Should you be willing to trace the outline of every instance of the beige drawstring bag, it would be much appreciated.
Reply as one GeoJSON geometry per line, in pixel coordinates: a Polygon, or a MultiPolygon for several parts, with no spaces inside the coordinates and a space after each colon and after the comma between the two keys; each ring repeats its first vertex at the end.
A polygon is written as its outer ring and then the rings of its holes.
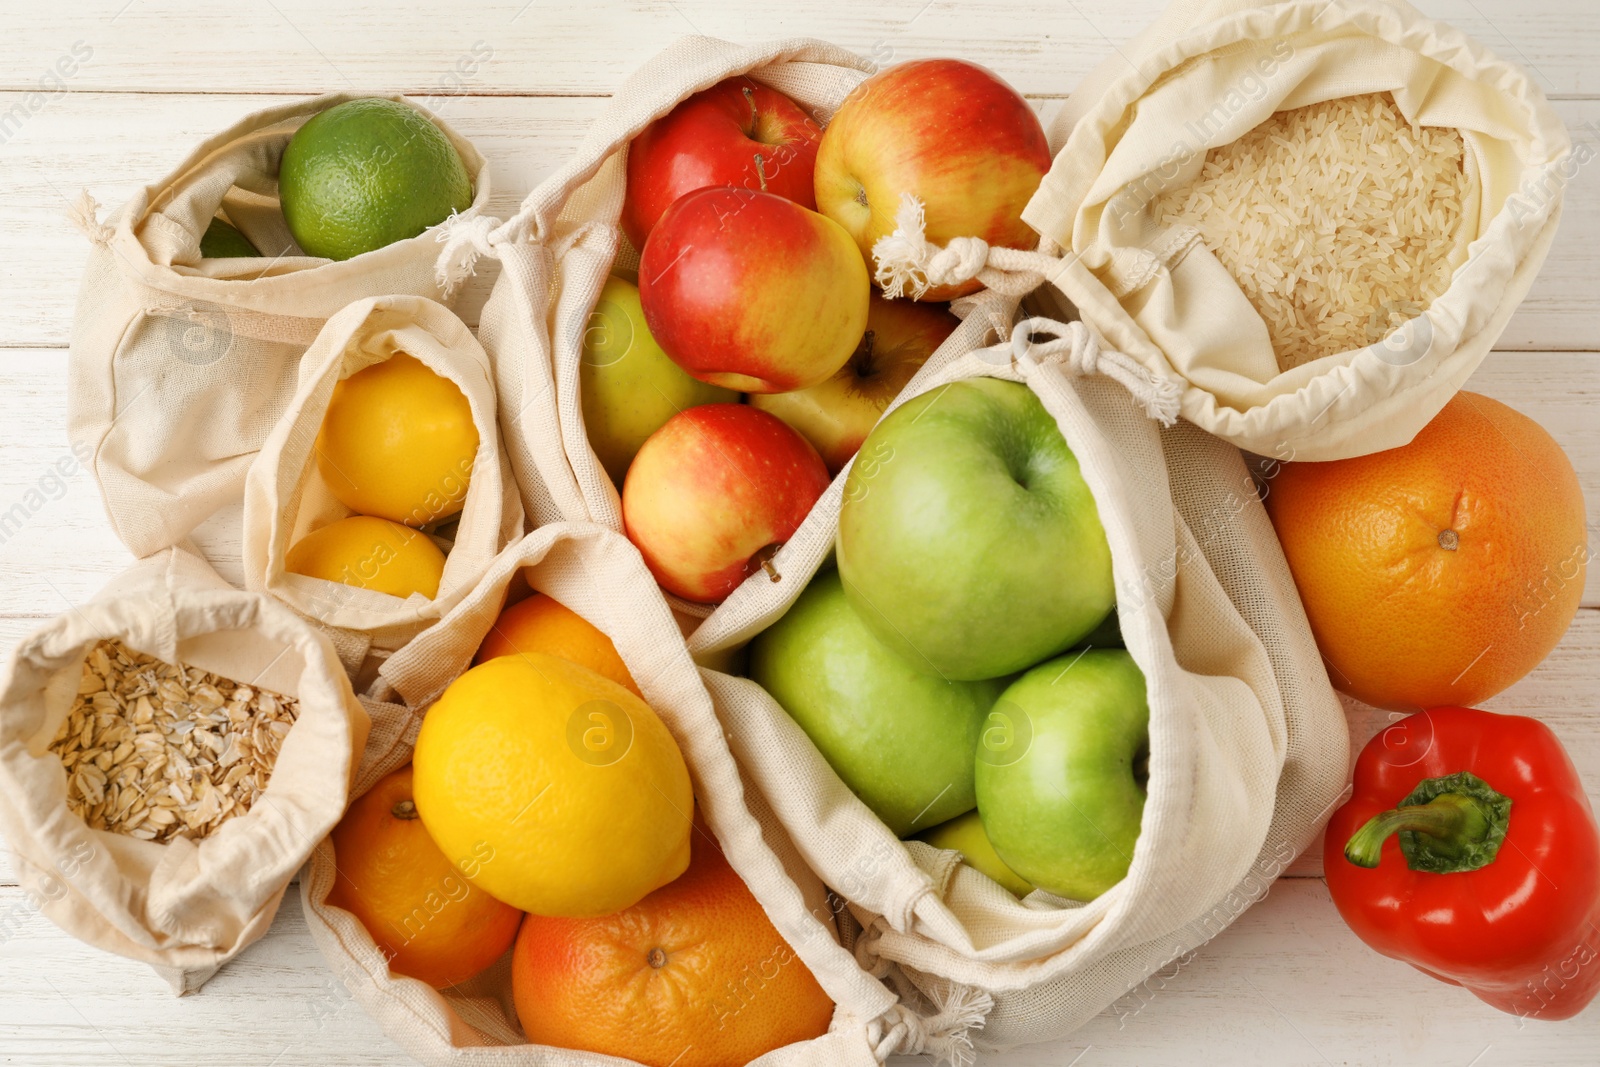
{"type": "MultiPolygon", "coordinates": [[[[522,536],[524,518],[520,499],[500,443],[492,369],[485,351],[462,321],[444,306],[421,296],[389,296],[358,300],[333,316],[300,360],[298,386],[250,468],[245,482],[242,551],[246,587],[269,593],[327,629],[352,675],[365,682],[361,665],[371,652],[379,659],[437,621],[473,590],[500,550],[522,536]],[[470,405],[480,439],[462,511],[432,536],[448,552],[438,594],[431,600],[417,593],[404,600],[389,594],[286,571],[286,554],[295,543],[311,532],[352,514],[329,490],[316,463],[315,442],[337,382],[398,353],[406,353],[458,387],[470,405]]],[[[442,498],[459,490],[441,485],[442,498]]]]}
{"type": "MultiPolygon", "coordinates": [[[[555,523],[541,527],[501,553],[482,580],[442,619],[389,658],[380,669],[388,704],[372,704],[375,728],[354,789],[358,795],[409,759],[424,710],[466,668],[501,611],[514,581],[550,595],[589,620],[612,639],[645,698],[672,731],[691,770],[698,806],[732,864],[765,908],[773,923],[837,1005],[832,1030],[824,1037],[775,1051],[756,1061],[764,1067],[876,1067],[892,1054],[932,1053],[954,1062],[971,1062],[967,1029],[987,1005],[981,996],[957,989],[933,1003],[900,977],[906,999],[857,965],[845,940],[857,931],[850,916],[810,870],[758,793],[747,792],[703,685],[669,611],[635,549],[620,535],[588,523],[555,523]]],[[[518,1026],[511,998],[509,955],[479,977],[441,994],[416,980],[390,975],[384,955],[353,915],[326,902],[335,875],[334,845],[327,839],[317,847],[300,887],[312,937],[344,986],[399,1045],[425,1065],[523,1067],[603,1067],[616,1059],[528,1044],[518,1026]]]]}
{"type": "Polygon", "coordinates": [[[1183,418],[1244,449],[1282,459],[1330,460],[1396,447],[1409,441],[1455,393],[1489,352],[1538,273],[1556,231],[1564,187],[1593,151],[1575,152],[1559,118],[1525,72],[1403,2],[1387,0],[1298,0],[1261,6],[1253,0],[1177,0],[1152,27],[1085,79],[1056,116],[1049,131],[1056,162],[1024,214],[1054,259],[997,249],[928,246],[912,261],[934,264],[952,280],[1017,275],[1048,281],[1100,335],[1157,374],[1181,383],[1183,418]],[[1390,94],[1405,120],[1459,131],[1465,145],[1466,188],[1445,291],[1427,307],[1387,307],[1365,332],[1371,344],[1281,369],[1264,320],[1194,226],[1159,224],[1160,195],[1194,181],[1210,149],[1230,144],[1277,112],[1374,92],[1390,94]],[[1410,320],[1391,330],[1391,314],[1410,320]]]}
{"type": "MultiPolygon", "coordinates": [[[[964,354],[919,373],[897,403],[950,382],[981,375],[1025,383],[1055,417],[1094,496],[1111,546],[1121,633],[1146,678],[1151,724],[1149,795],[1128,877],[1093,902],[1078,905],[1038,891],[1022,902],[947,851],[897,839],[836,776],[794,720],[756,683],[706,670],[705,675],[737,758],[809,865],[849,901],[865,929],[854,950],[870,968],[892,963],[932,997],[971,987],[991,995],[994,1007],[976,1040],[983,1049],[1046,1040],[1069,1033],[1179,953],[1211,937],[1235,918],[1312,838],[1345,786],[1348,738],[1341,707],[1328,681],[1281,551],[1238,449],[1175,419],[1178,398],[1171,382],[1103,344],[1084,326],[1035,318],[1019,324],[1004,343],[983,348],[971,319],[950,339],[966,343],[964,354]]],[[[742,644],[781,616],[832,552],[845,478],[839,478],[776,559],[781,582],[759,573],[740,586],[692,635],[689,651],[699,657],[742,644]]]]}
{"type": "Polygon", "coordinates": [[[624,82],[571,158],[527,197],[517,215],[505,222],[482,217],[450,223],[440,267],[444,280],[456,285],[480,254],[499,258],[503,268],[481,317],[479,337],[495,362],[504,434],[527,511],[534,521],[591,519],[614,529],[621,529],[619,494],[586,440],[578,388],[583,341],[595,303],[613,265],[636,266],[638,251],[629,246],[617,226],[626,188],[626,149],[632,138],[682,100],[729,77],[745,74],[786,94],[821,117],[829,114],[872,69],[864,59],[825,42],[799,38],[743,46],[703,37],[687,37],[660,52],[624,82]]]}
{"type": "MultiPolygon", "coordinates": [[[[368,721],[330,644],[317,630],[268,598],[232,589],[200,558],[175,547],[140,561],[87,602],[44,626],[14,646],[0,678],[0,826],[11,849],[23,888],[53,922],[85,943],[150,964],[180,994],[194,991],[222,965],[266,933],[290,878],[341,817],[359,755],[367,741],[368,721]],[[193,667],[298,701],[298,714],[282,743],[265,791],[246,813],[231,817],[197,842],[180,836],[164,844],[90,827],[67,807],[69,780],[60,758],[49,748],[79,691],[86,659],[100,641],[113,638],[144,655],[193,667]]],[[[124,782],[113,774],[108,787],[139,790],[137,800],[170,787],[159,775],[124,782]]]]}
{"type": "MultiPolygon", "coordinates": [[[[86,193],[76,206],[77,221],[93,242],[80,290],[71,343],[68,431],[74,444],[88,449],[115,534],[139,557],[177,543],[221,506],[239,497],[250,461],[295,391],[295,366],[326,320],[352,301],[377,295],[408,294],[444,298],[435,278],[436,230],[341,262],[301,255],[277,207],[277,176],[280,156],[296,129],[313,116],[358,94],[333,94],[258,111],[202,143],[170,175],[140,191],[105,224],[86,193]],[[219,209],[263,254],[263,258],[201,259],[198,242],[219,209]]],[[[430,117],[458,149],[474,184],[474,201],[462,218],[476,217],[488,200],[487,163],[472,145],[437,118],[430,117]]]]}

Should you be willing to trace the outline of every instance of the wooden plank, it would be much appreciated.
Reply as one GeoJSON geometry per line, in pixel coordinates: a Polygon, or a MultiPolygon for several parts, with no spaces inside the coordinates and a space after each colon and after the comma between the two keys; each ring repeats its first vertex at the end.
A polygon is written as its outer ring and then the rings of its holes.
{"type": "MultiPolygon", "coordinates": [[[[825,0],[782,8],[754,8],[737,0],[606,0],[570,6],[511,0],[457,7],[443,20],[436,9],[420,2],[327,5],[305,0],[223,9],[196,0],[158,5],[106,0],[83,10],[40,8],[9,14],[7,38],[0,45],[0,87],[32,90],[77,46],[90,52],[63,82],[69,90],[255,92],[399,89],[420,94],[445,94],[458,90],[521,93],[605,94],[675,37],[696,34],[746,41],[793,36],[819,36],[883,63],[927,56],[958,55],[990,65],[1028,94],[1064,95],[1119,45],[1144,29],[1166,7],[1166,0],[1034,5],[1024,14],[1009,0],[889,0],[871,5],[825,0]]],[[[1565,0],[1416,0],[1415,6],[1462,29],[1496,52],[1526,65],[1545,91],[1561,94],[1600,93],[1595,44],[1600,37],[1600,12],[1565,0]]]]}
{"type": "MultiPolygon", "coordinates": [[[[1464,990],[1431,980],[1364,947],[1339,918],[1320,880],[1287,880],[1182,966],[1169,967],[1061,1042],[1024,1047],[980,1059],[986,1067],[1064,1067],[1075,1062],[1103,1067],[1143,1067],[1155,1063],[1228,1063],[1243,1067],[1320,1067],[1333,1063],[1410,1067],[1415,1064],[1493,1064],[1590,1065],[1600,1036],[1600,1010],[1564,1023],[1520,1023],[1483,1005],[1464,990]]],[[[176,1002],[148,968],[80,945],[35,913],[16,889],[0,889],[0,916],[15,916],[16,933],[0,944],[0,1046],[12,1062],[37,1067],[78,1067],[89,1062],[158,1067],[189,1061],[183,1052],[228,1048],[228,1063],[260,1067],[340,1064],[349,1067],[393,1067],[413,1063],[338,985],[309,939],[296,894],[287,898],[269,933],[192,997],[176,1002]]],[[[926,1064],[924,1059],[896,1058],[901,1067],[926,1064]]]]}
{"type": "MultiPolygon", "coordinates": [[[[252,111],[284,101],[288,97],[191,94],[160,95],[73,93],[58,96],[0,146],[0,242],[16,251],[12,267],[0,276],[0,344],[11,346],[66,345],[88,243],[64,218],[65,209],[87,187],[107,210],[122,204],[138,186],[163,176],[202,139],[252,111]]],[[[444,101],[446,114],[492,161],[493,212],[503,217],[573,150],[606,101],[594,98],[464,96],[444,101]]],[[[1600,273],[1600,166],[1590,165],[1577,175],[1569,191],[1565,219],[1544,270],[1499,343],[1501,348],[1524,350],[1597,350],[1600,346],[1593,278],[1600,273]]],[[[1600,101],[1566,101],[1556,105],[1569,124],[1595,123],[1595,147],[1600,150],[1600,101]]],[[[461,314],[472,324],[497,272],[491,263],[465,289],[461,314]]],[[[0,115],[22,96],[0,93],[0,115]]]]}
{"type": "Polygon", "coordinates": [[[38,913],[19,889],[0,889],[0,977],[8,994],[0,1000],[0,1047],[7,1062],[43,1067],[95,1064],[162,1067],[177,1063],[221,1062],[256,1067],[339,1064],[354,1067],[391,1067],[414,1062],[388,1039],[333,976],[308,937],[296,890],[288,894],[267,936],[249,948],[196,994],[179,1001],[149,967],[80,944],[38,913]]]}
{"type": "Polygon", "coordinates": [[[1567,1023],[1525,1022],[1493,1010],[1462,989],[1427,978],[1405,964],[1380,956],[1363,945],[1340,919],[1322,882],[1315,880],[1279,881],[1268,896],[1183,966],[1169,967],[1064,1041],[982,1062],[1009,1067],[1062,1067],[1075,1063],[1098,1066],[1194,1063],[1302,1067],[1358,1064],[1367,1067],[1546,1065],[1591,1065],[1600,1031],[1600,1012],[1592,1009],[1567,1023]]]}
{"type": "Polygon", "coordinates": [[[92,475],[69,447],[66,430],[66,351],[58,349],[0,349],[0,529],[0,563],[6,579],[0,583],[0,614],[51,617],[83,601],[134,558],[112,533],[92,475]]]}

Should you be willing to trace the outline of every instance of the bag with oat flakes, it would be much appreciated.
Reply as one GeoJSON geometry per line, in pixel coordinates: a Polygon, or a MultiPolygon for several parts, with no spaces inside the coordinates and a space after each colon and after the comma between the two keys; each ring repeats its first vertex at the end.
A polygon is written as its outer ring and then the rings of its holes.
{"type": "Polygon", "coordinates": [[[230,588],[204,561],[178,547],[142,559],[82,606],[70,610],[15,644],[0,674],[0,829],[10,846],[20,882],[45,916],[84,942],[151,965],[180,995],[198,989],[217,969],[265,933],[296,870],[342,815],[359,754],[368,739],[368,718],[327,638],[271,598],[230,588]]]}

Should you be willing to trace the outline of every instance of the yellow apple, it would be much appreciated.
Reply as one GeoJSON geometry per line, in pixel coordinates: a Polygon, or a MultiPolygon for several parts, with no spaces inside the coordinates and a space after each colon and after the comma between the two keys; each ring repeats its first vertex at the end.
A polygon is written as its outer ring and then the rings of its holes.
{"type": "Polygon", "coordinates": [[[749,403],[782,419],[812,442],[833,475],[838,473],[856,452],[886,408],[960,322],[941,305],[886,300],[875,293],[870,298],[866,330],[852,357],[830,378],[807,389],[783,393],[752,395],[749,403]]]}

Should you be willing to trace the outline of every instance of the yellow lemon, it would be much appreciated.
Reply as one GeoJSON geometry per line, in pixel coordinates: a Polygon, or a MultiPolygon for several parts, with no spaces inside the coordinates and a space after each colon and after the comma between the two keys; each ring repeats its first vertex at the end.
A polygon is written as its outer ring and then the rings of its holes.
{"type": "Polygon", "coordinates": [[[546,917],[604,916],[628,907],[685,872],[689,861],[693,799],[689,775],[678,745],[654,711],[638,696],[594,671],[546,653],[530,651],[489,660],[458,677],[427,712],[414,751],[414,799],[424,825],[440,848],[474,884],[511,906],[546,917]]]}
{"type": "Polygon", "coordinates": [[[316,442],[317,467],[333,495],[352,510],[412,526],[423,526],[458,513],[464,504],[479,440],[469,403],[458,387],[410,355],[401,353],[343,379],[334,390],[316,442]]]}
{"type": "Polygon", "coordinates": [[[354,515],[311,532],[294,544],[286,554],[286,568],[291,572],[381,592],[403,598],[417,592],[432,600],[437,594],[445,563],[445,555],[427,535],[386,519],[354,515]]]}

